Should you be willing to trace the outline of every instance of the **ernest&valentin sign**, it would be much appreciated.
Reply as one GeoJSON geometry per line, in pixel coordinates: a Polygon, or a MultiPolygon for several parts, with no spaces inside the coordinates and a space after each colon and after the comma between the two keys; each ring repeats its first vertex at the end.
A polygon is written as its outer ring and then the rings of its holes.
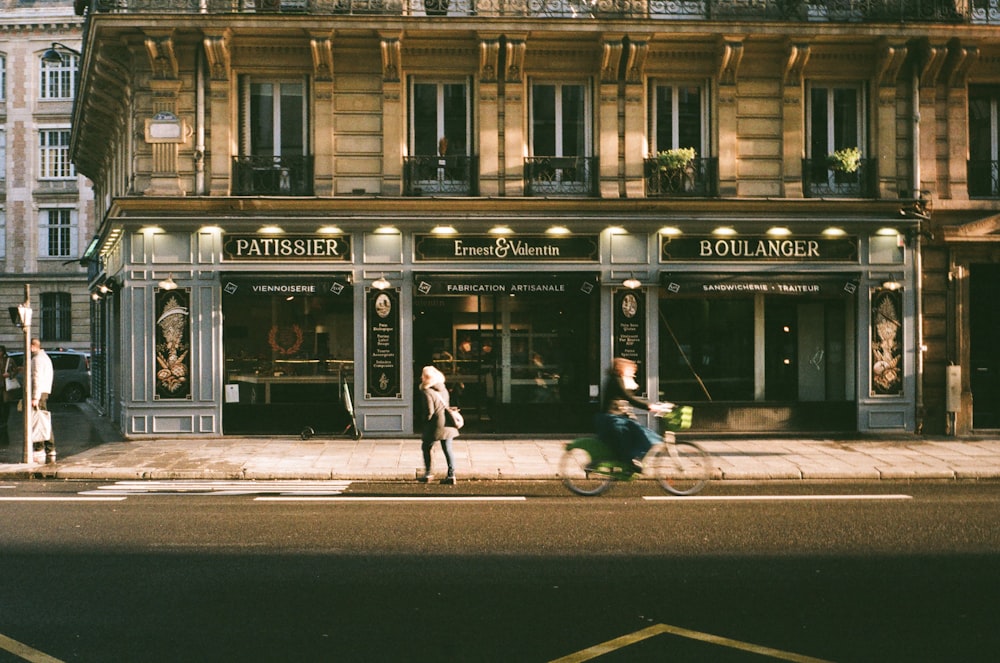
{"type": "Polygon", "coordinates": [[[597,261],[599,257],[599,242],[597,236],[582,236],[552,237],[544,235],[532,235],[512,237],[498,237],[487,235],[475,235],[456,237],[445,237],[430,235],[415,235],[415,261],[435,261],[439,260],[483,262],[568,261],[597,261]]]}

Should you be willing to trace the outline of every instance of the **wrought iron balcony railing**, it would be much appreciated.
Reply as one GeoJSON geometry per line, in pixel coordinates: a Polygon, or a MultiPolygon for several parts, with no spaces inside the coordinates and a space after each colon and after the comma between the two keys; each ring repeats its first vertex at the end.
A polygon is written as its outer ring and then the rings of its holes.
{"type": "Polygon", "coordinates": [[[831,169],[826,158],[820,159],[802,159],[802,170],[803,192],[805,197],[833,197],[874,198],[876,193],[876,159],[861,159],[855,172],[845,172],[831,169]]]}
{"type": "Polygon", "coordinates": [[[967,165],[968,192],[970,197],[983,198],[1000,198],[1000,161],[994,160],[968,160],[967,165]]]}
{"type": "Polygon", "coordinates": [[[718,195],[718,162],[716,158],[693,158],[685,167],[675,168],[663,167],[656,158],[648,158],[644,163],[646,197],[678,197],[682,196],[703,197],[714,197],[718,195]]]}
{"type": "Polygon", "coordinates": [[[313,156],[283,157],[259,156],[235,156],[233,160],[233,195],[243,196],[260,195],[289,196],[312,196],[314,191],[313,176],[313,156]]]}
{"type": "Polygon", "coordinates": [[[434,195],[478,196],[478,157],[463,155],[448,155],[446,156],[413,156],[404,158],[403,167],[403,194],[407,196],[434,195]]]}
{"type": "Polygon", "coordinates": [[[524,163],[524,196],[590,196],[594,197],[598,196],[597,167],[598,161],[596,157],[528,157],[524,163]]]}
{"type": "Polygon", "coordinates": [[[239,13],[283,13],[319,15],[359,15],[529,17],[576,19],[626,18],[631,19],[815,21],[830,22],[934,22],[1000,24],[1000,4],[995,0],[613,0],[77,0],[77,12],[128,13],[187,13],[210,14],[239,13]]]}

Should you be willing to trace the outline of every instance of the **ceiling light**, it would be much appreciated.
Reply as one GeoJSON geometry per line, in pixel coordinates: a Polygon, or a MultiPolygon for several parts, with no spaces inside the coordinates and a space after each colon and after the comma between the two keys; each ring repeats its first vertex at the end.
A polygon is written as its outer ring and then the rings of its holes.
{"type": "Polygon", "coordinates": [[[499,235],[506,235],[513,234],[513,230],[509,226],[503,225],[499,225],[491,228],[489,231],[490,234],[499,235]]]}
{"type": "Polygon", "coordinates": [[[718,227],[712,231],[714,235],[721,236],[729,236],[736,235],[737,233],[734,228],[727,226],[723,227],[718,227]]]}
{"type": "Polygon", "coordinates": [[[773,227],[767,230],[767,234],[774,237],[785,237],[791,235],[791,231],[786,227],[773,227]]]}
{"type": "Polygon", "coordinates": [[[263,234],[281,234],[285,232],[280,226],[274,225],[267,225],[261,227],[258,231],[258,233],[263,234]]]}
{"type": "Polygon", "coordinates": [[[846,235],[846,232],[842,228],[836,227],[828,227],[822,231],[822,235],[830,237],[838,237],[846,235]]]}
{"type": "Polygon", "coordinates": [[[570,230],[564,226],[553,226],[547,229],[546,233],[550,235],[566,235],[570,234],[570,230]]]}
{"type": "Polygon", "coordinates": [[[629,278],[625,279],[621,284],[626,288],[634,290],[640,288],[642,285],[641,281],[634,276],[632,273],[629,278]]]}
{"type": "Polygon", "coordinates": [[[894,236],[898,235],[898,232],[895,228],[884,227],[877,230],[876,234],[880,236],[894,236]]]}
{"type": "Polygon", "coordinates": [[[628,234],[628,231],[624,227],[618,226],[609,226],[606,230],[611,234],[628,234]]]}
{"type": "Polygon", "coordinates": [[[661,228],[658,232],[662,235],[669,236],[674,236],[682,234],[682,231],[676,227],[669,226],[661,228]]]}
{"type": "Polygon", "coordinates": [[[320,234],[342,234],[342,229],[337,226],[333,225],[325,226],[319,228],[317,232],[320,234]]]}
{"type": "Polygon", "coordinates": [[[398,229],[393,226],[389,225],[380,225],[373,231],[378,234],[398,234],[398,229]]]}
{"type": "Polygon", "coordinates": [[[453,226],[447,225],[440,225],[434,227],[431,231],[432,234],[439,235],[451,235],[456,234],[456,230],[453,226]]]}

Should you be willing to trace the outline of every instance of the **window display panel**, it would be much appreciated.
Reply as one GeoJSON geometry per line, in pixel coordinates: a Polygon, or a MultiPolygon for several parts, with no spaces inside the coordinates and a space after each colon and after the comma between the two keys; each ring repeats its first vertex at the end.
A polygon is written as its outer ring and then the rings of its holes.
{"type": "Polygon", "coordinates": [[[343,429],[350,421],[343,404],[341,384],[353,385],[354,322],[351,289],[345,283],[322,277],[280,281],[241,277],[223,280],[223,341],[226,366],[226,392],[223,427],[225,433],[273,433],[296,434],[308,426],[318,431],[343,429]]]}

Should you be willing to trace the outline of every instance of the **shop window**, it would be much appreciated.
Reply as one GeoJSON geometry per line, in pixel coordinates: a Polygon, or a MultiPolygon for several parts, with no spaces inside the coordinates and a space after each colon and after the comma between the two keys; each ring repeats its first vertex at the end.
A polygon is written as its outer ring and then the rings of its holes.
{"type": "Polygon", "coordinates": [[[596,177],[595,161],[591,156],[590,94],[584,84],[545,83],[539,82],[531,85],[530,118],[530,155],[525,164],[525,195],[595,195],[596,177]]]}
{"type": "Polygon", "coordinates": [[[980,197],[991,198],[1000,197],[1000,86],[969,86],[969,159],[967,163],[967,172],[969,192],[970,197],[980,197]]]}
{"type": "Polygon", "coordinates": [[[696,85],[677,85],[653,83],[650,92],[650,130],[651,154],[646,163],[646,191],[649,196],[689,195],[708,196],[716,194],[717,160],[709,157],[709,144],[707,138],[707,113],[704,88],[696,85]]]}
{"type": "Polygon", "coordinates": [[[304,80],[255,80],[244,76],[240,81],[241,102],[240,153],[236,158],[234,169],[234,194],[239,195],[313,195],[313,163],[308,151],[307,87],[304,80]]]}
{"type": "Polygon", "coordinates": [[[41,310],[39,338],[44,342],[66,342],[72,340],[72,303],[70,294],[63,292],[51,292],[49,293],[42,293],[40,298],[41,310]]]}
{"type": "Polygon", "coordinates": [[[466,196],[473,192],[474,180],[477,174],[470,151],[471,124],[468,83],[463,82],[412,81],[410,91],[408,155],[404,160],[404,194],[419,195],[429,193],[449,193],[466,196]]]}
{"type": "Polygon", "coordinates": [[[864,115],[865,97],[863,87],[859,85],[831,86],[813,83],[809,85],[807,131],[808,154],[803,167],[804,188],[806,196],[873,197],[876,160],[867,158],[864,115]]]}
{"type": "Polygon", "coordinates": [[[40,58],[40,98],[46,100],[70,100],[74,97],[76,86],[76,79],[79,62],[79,57],[73,54],[61,53],[61,59],[57,62],[47,62],[40,58]]]}

